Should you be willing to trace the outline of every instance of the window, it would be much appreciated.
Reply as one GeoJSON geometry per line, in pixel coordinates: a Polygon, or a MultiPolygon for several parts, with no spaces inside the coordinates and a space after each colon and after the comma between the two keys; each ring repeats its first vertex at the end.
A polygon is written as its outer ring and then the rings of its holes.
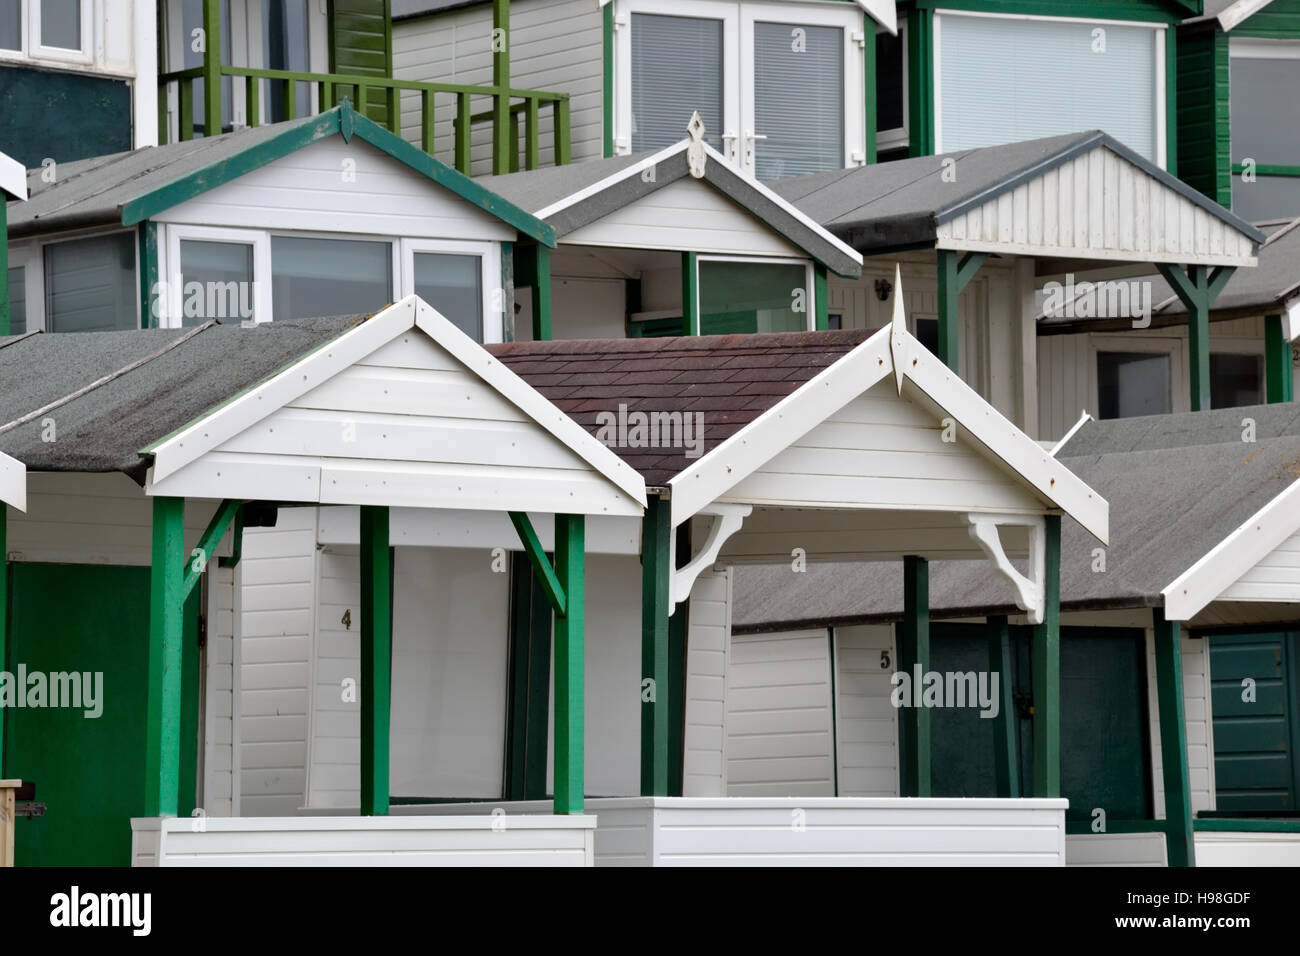
{"type": "Polygon", "coordinates": [[[763,262],[707,259],[700,257],[699,268],[700,334],[709,334],[802,331],[810,328],[809,319],[813,305],[811,298],[810,266],[801,262],[763,262]]]}
{"type": "Polygon", "coordinates": [[[760,178],[774,179],[862,164],[865,153],[862,11],[837,8],[845,5],[755,5],[717,0],[620,0],[619,9],[629,11],[628,28],[617,32],[615,145],[621,154],[665,147],[682,140],[692,112],[698,110],[706,126],[706,140],[736,164],[760,178]]]}
{"type": "Polygon", "coordinates": [[[914,320],[915,326],[915,335],[919,342],[934,355],[938,355],[939,323],[937,317],[929,318],[916,316],[914,320]]]}
{"type": "Polygon", "coordinates": [[[1279,96],[1276,91],[1300,89],[1300,43],[1234,39],[1230,41],[1230,95],[1232,178],[1232,210],[1247,221],[1287,218],[1300,214],[1300,96],[1279,96]]]}
{"type": "Polygon", "coordinates": [[[1263,404],[1263,356],[1256,354],[1210,353],[1211,407],[1215,409],[1263,404]]]}
{"type": "Polygon", "coordinates": [[[92,52],[90,48],[90,0],[0,0],[0,50],[37,59],[51,59],[90,63],[92,52]]]}
{"type": "Polygon", "coordinates": [[[199,325],[210,319],[243,321],[255,318],[256,298],[254,281],[254,246],[248,243],[181,240],[179,244],[183,306],[180,314],[183,326],[199,325]]]}
{"type": "Polygon", "coordinates": [[[433,253],[414,253],[413,258],[413,291],[468,335],[479,342],[483,341],[482,274],[481,256],[457,255],[433,253]]]}
{"type": "Polygon", "coordinates": [[[878,152],[900,148],[908,146],[906,29],[900,25],[898,35],[893,35],[882,29],[876,32],[876,56],[875,73],[877,145],[878,152]]]}
{"type": "Polygon", "coordinates": [[[1054,18],[991,16],[945,11],[934,18],[936,108],[935,127],[936,152],[947,152],[1100,128],[1162,167],[1165,163],[1164,26],[1054,18]]]}
{"type": "Polygon", "coordinates": [[[81,11],[80,0],[41,0],[41,46],[80,51],[82,42],[81,11]]]}
{"type": "Polygon", "coordinates": [[[26,268],[8,268],[9,310],[9,334],[18,335],[26,332],[26,268]]]}
{"type": "MultiPolygon", "coordinates": [[[[306,0],[262,0],[262,35],[263,39],[262,64],[267,69],[306,72],[310,69],[309,17],[306,0]]],[[[287,81],[270,81],[267,85],[269,92],[266,122],[273,122],[293,118],[287,115],[287,81]]],[[[295,110],[297,116],[307,115],[311,110],[311,85],[304,82],[297,82],[295,110]]]]}
{"type": "Polygon", "coordinates": [[[135,255],[136,241],[135,232],[121,232],[108,235],[49,244],[44,247],[44,265],[46,329],[53,332],[75,331],[80,332],[136,329],[138,325],[138,296],[135,255]]]}
{"type": "Polygon", "coordinates": [[[1171,409],[1171,356],[1167,353],[1103,351],[1097,353],[1098,397],[1099,418],[1106,419],[1169,413],[1171,409]]]}
{"type": "Polygon", "coordinates": [[[22,29],[23,23],[22,4],[21,0],[0,0],[0,49],[20,52],[23,48],[22,29]]]}
{"type": "Polygon", "coordinates": [[[392,247],[391,242],[273,236],[271,240],[272,290],[273,316],[280,320],[311,317],[356,314],[376,311],[393,300],[392,247]]]}

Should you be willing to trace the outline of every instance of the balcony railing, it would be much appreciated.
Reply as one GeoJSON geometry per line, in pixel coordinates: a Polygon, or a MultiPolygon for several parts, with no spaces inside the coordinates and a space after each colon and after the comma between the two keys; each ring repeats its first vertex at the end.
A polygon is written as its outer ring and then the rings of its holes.
{"type": "Polygon", "coordinates": [[[492,172],[497,174],[539,167],[542,150],[542,118],[548,111],[552,120],[553,158],[556,166],[570,162],[570,134],[569,97],[567,93],[393,79],[380,76],[312,73],[211,64],[159,75],[159,142],[173,141],[170,119],[172,89],[176,92],[177,129],[180,141],[192,139],[197,132],[212,136],[232,127],[223,114],[224,77],[239,78],[229,84],[230,96],[237,101],[238,87],[242,86],[245,126],[260,126],[265,103],[268,123],[298,117],[300,84],[306,84],[308,97],[314,93],[316,111],[328,110],[348,96],[357,109],[401,136],[401,106],[418,97],[420,147],[431,155],[451,138],[454,167],[469,175],[472,159],[471,138],[476,125],[491,124],[492,172]],[[436,123],[445,113],[451,118],[450,134],[435,142],[436,123]],[[263,95],[273,82],[281,92],[276,109],[263,95]],[[195,126],[196,86],[204,80],[200,94],[202,122],[195,126]],[[472,106],[490,98],[492,108],[475,113],[472,106]]]}

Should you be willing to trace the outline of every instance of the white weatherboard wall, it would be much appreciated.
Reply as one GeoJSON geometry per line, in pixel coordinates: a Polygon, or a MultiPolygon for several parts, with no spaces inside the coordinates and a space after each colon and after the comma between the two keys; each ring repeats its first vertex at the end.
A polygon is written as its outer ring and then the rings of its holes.
{"type": "Polygon", "coordinates": [[[829,636],[825,628],[793,632],[732,636],[727,672],[726,721],[727,795],[736,797],[785,796],[830,796],[834,794],[834,758],[833,754],[829,636]]]}
{"type": "Polygon", "coordinates": [[[1300,867],[1300,833],[1199,831],[1195,835],[1196,863],[1198,867],[1209,866],[1277,866],[1300,867]]]}
{"type": "Polygon", "coordinates": [[[1300,602],[1300,532],[1288,538],[1260,560],[1220,594],[1218,600],[1249,601],[1256,600],[1300,602]]]}
{"type": "Polygon", "coordinates": [[[1097,834],[1067,834],[1065,851],[1067,866],[1095,867],[1110,866],[1131,866],[1162,867],[1167,865],[1166,844],[1164,833],[1097,834]]]}
{"type": "MultiPolygon", "coordinates": [[[[1181,639],[1183,689],[1191,797],[1193,813],[1215,809],[1215,796],[1209,656],[1209,640],[1201,638],[1194,639],[1183,635],[1181,639]]],[[[1165,819],[1162,750],[1159,731],[1158,699],[1155,674],[1154,634],[1148,629],[1147,639],[1148,707],[1151,724],[1150,732],[1153,788],[1153,802],[1157,819],[1165,819]]]]}
{"type": "Polygon", "coordinates": [[[702,572],[691,592],[688,620],[683,796],[725,796],[727,792],[726,699],[730,637],[732,572],[729,567],[702,572]]]}
{"type": "MultiPolygon", "coordinates": [[[[515,0],[510,7],[510,55],[511,85],[515,88],[569,93],[572,160],[577,162],[602,156],[603,110],[603,18],[597,0],[515,0]]],[[[492,83],[492,7],[488,4],[397,22],[393,26],[393,73],[401,79],[480,85],[492,83]]],[[[437,159],[452,162],[454,99],[450,94],[438,97],[435,130],[437,159]]],[[[472,135],[473,175],[491,173],[490,123],[478,123],[472,135]]],[[[419,142],[420,118],[418,97],[408,93],[402,100],[402,135],[414,144],[419,142]]],[[[542,110],[540,163],[545,167],[554,164],[553,133],[549,107],[542,110]]],[[[488,100],[474,99],[474,112],[488,109],[488,100]]]]}
{"type": "Polygon", "coordinates": [[[360,756],[360,710],[358,704],[345,700],[344,681],[360,681],[360,564],[357,547],[331,545],[320,549],[318,586],[316,594],[317,622],[315,634],[310,698],[312,711],[306,806],[327,808],[359,806],[360,756]]]}
{"type": "Polygon", "coordinates": [[[836,747],[838,766],[838,794],[842,796],[898,797],[899,781],[898,754],[898,710],[891,704],[891,676],[898,670],[894,628],[888,624],[835,628],[836,747]]]}
{"type": "Polygon", "coordinates": [[[217,560],[208,563],[208,588],[205,692],[203,776],[200,804],[209,816],[238,816],[237,750],[234,733],[235,683],[239,637],[239,599],[236,569],[220,567],[217,560]]]}

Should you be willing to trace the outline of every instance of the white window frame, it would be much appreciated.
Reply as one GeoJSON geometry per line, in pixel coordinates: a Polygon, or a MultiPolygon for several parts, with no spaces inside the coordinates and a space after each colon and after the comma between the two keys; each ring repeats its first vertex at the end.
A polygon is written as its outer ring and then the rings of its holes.
{"type": "MultiPolygon", "coordinates": [[[[902,127],[875,131],[877,154],[884,151],[910,147],[910,106],[909,55],[906,23],[899,23],[897,34],[902,45],[902,127]]],[[[872,80],[873,94],[876,98],[878,108],[879,92],[873,75],[872,80]]],[[[876,36],[889,33],[884,27],[877,25],[876,36]]]]}
{"type": "Polygon", "coordinates": [[[46,46],[41,42],[41,0],[21,0],[21,13],[22,21],[19,35],[21,50],[0,49],[0,61],[53,61],[71,64],[88,65],[94,62],[94,24],[92,0],[79,0],[80,30],[80,47],[74,50],[60,47],[46,46]]]}
{"type": "Polygon", "coordinates": [[[1130,334],[1109,335],[1094,333],[1088,336],[1088,399],[1090,413],[1096,418],[1100,418],[1098,352],[1117,352],[1163,354],[1169,356],[1170,368],[1170,414],[1190,411],[1190,401],[1188,379],[1186,338],[1177,336],[1141,336],[1130,334]]]}
{"type": "Polygon", "coordinates": [[[418,253],[479,256],[481,271],[483,345],[503,342],[503,321],[502,308],[506,298],[500,293],[501,281],[500,243],[485,241],[403,238],[398,241],[401,279],[400,284],[394,287],[401,290],[400,297],[414,293],[414,256],[418,253]]]}
{"type": "MultiPolygon", "coordinates": [[[[805,275],[804,283],[805,295],[805,331],[815,331],[817,313],[815,271],[812,260],[790,257],[762,257],[701,254],[695,258],[696,265],[695,286],[696,294],[695,313],[702,318],[699,298],[702,288],[700,264],[707,262],[715,262],[784,265],[800,265],[804,267],[805,275]]],[[[702,328],[697,334],[704,335],[702,328]]]]}
{"type": "Polygon", "coordinates": [[[25,309],[26,332],[45,331],[45,292],[44,288],[43,249],[41,243],[33,239],[10,244],[8,250],[8,264],[10,269],[23,268],[26,300],[25,309]]]}
{"type": "Polygon", "coordinates": [[[944,9],[935,11],[932,24],[933,113],[935,153],[942,154],[946,148],[943,141],[941,45],[942,21],[948,17],[960,17],[1025,21],[1069,22],[1103,27],[1110,26],[1147,28],[1153,31],[1155,82],[1155,122],[1156,163],[1162,169],[1167,168],[1167,103],[1166,74],[1167,24],[1144,21],[997,13],[944,9]]]}
{"type": "Polygon", "coordinates": [[[272,316],[271,283],[270,235],[267,231],[177,224],[166,224],[161,227],[165,232],[159,243],[159,281],[163,283],[168,294],[164,312],[159,317],[159,326],[165,328],[182,328],[184,299],[181,266],[180,242],[184,240],[246,244],[253,247],[254,320],[259,323],[270,321],[272,316]]]}

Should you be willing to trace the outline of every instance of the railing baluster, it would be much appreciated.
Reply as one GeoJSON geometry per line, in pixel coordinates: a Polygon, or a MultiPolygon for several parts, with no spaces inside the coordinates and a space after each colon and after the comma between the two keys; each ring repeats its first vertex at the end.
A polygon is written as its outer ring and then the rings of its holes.
{"type": "Polygon", "coordinates": [[[564,165],[571,162],[570,100],[566,97],[562,97],[554,101],[553,115],[554,135],[554,165],[564,165]]]}
{"type": "Polygon", "coordinates": [[[297,96],[298,86],[297,81],[291,80],[286,80],[285,105],[285,109],[287,114],[283,119],[294,119],[297,115],[297,96]]]}
{"type": "Polygon", "coordinates": [[[454,167],[460,172],[466,175],[470,175],[471,159],[471,142],[470,135],[471,127],[470,118],[471,100],[469,92],[459,92],[456,97],[458,102],[455,123],[454,167]]]}
{"type": "Polygon", "coordinates": [[[395,85],[391,85],[386,88],[387,113],[388,121],[387,128],[396,135],[401,136],[401,89],[395,85]]]}
{"type": "Polygon", "coordinates": [[[435,142],[435,92],[431,90],[422,90],[421,95],[421,148],[430,155],[434,154],[435,142]]]}
{"type": "Polygon", "coordinates": [[[319,84],[320,94],[320,112],[324,112],[333,108],[334,104],[333,97],[336,92],[335,84],[328,80],[324,80],[319,84]]]}
{"type": "Polygon", "coordinates": [[[519,146],[521,129],[519,120],[521,115],[512,109],[509,115],[509,124],[510,134],[508,142],[509,156],[509,172],[519,172],[519,146]]]}
{"type": "Polygon", "coordinates": [[[537,169],[539,165],[540,126],[539,107],[539,100],[531,95],[526,101],[525,154],[525,166],[527,170],[537,169]]]}
{"type": "Polygon", "coordinates": [[[181,141],[187,141],[193,138],[194,130],[193,102],[194,98],[194,78],[178,80],[178,125],[179,137],[181,141]]]}
{"type": "Polygon", "coordinates": [[[159,94],[157,98],[158,114],[158,141],[160,145],[168,144],[171,140],[170,133],[168,108],[170,93],[170,82],[164,82],[160,84],[159,94]]]}
{"type": "Polygon", "coordinates": [[[260,126],[260,78],[253,76],[249,76],[245,78],[246,118],[246,125],[251,128],[260,126]]]}

